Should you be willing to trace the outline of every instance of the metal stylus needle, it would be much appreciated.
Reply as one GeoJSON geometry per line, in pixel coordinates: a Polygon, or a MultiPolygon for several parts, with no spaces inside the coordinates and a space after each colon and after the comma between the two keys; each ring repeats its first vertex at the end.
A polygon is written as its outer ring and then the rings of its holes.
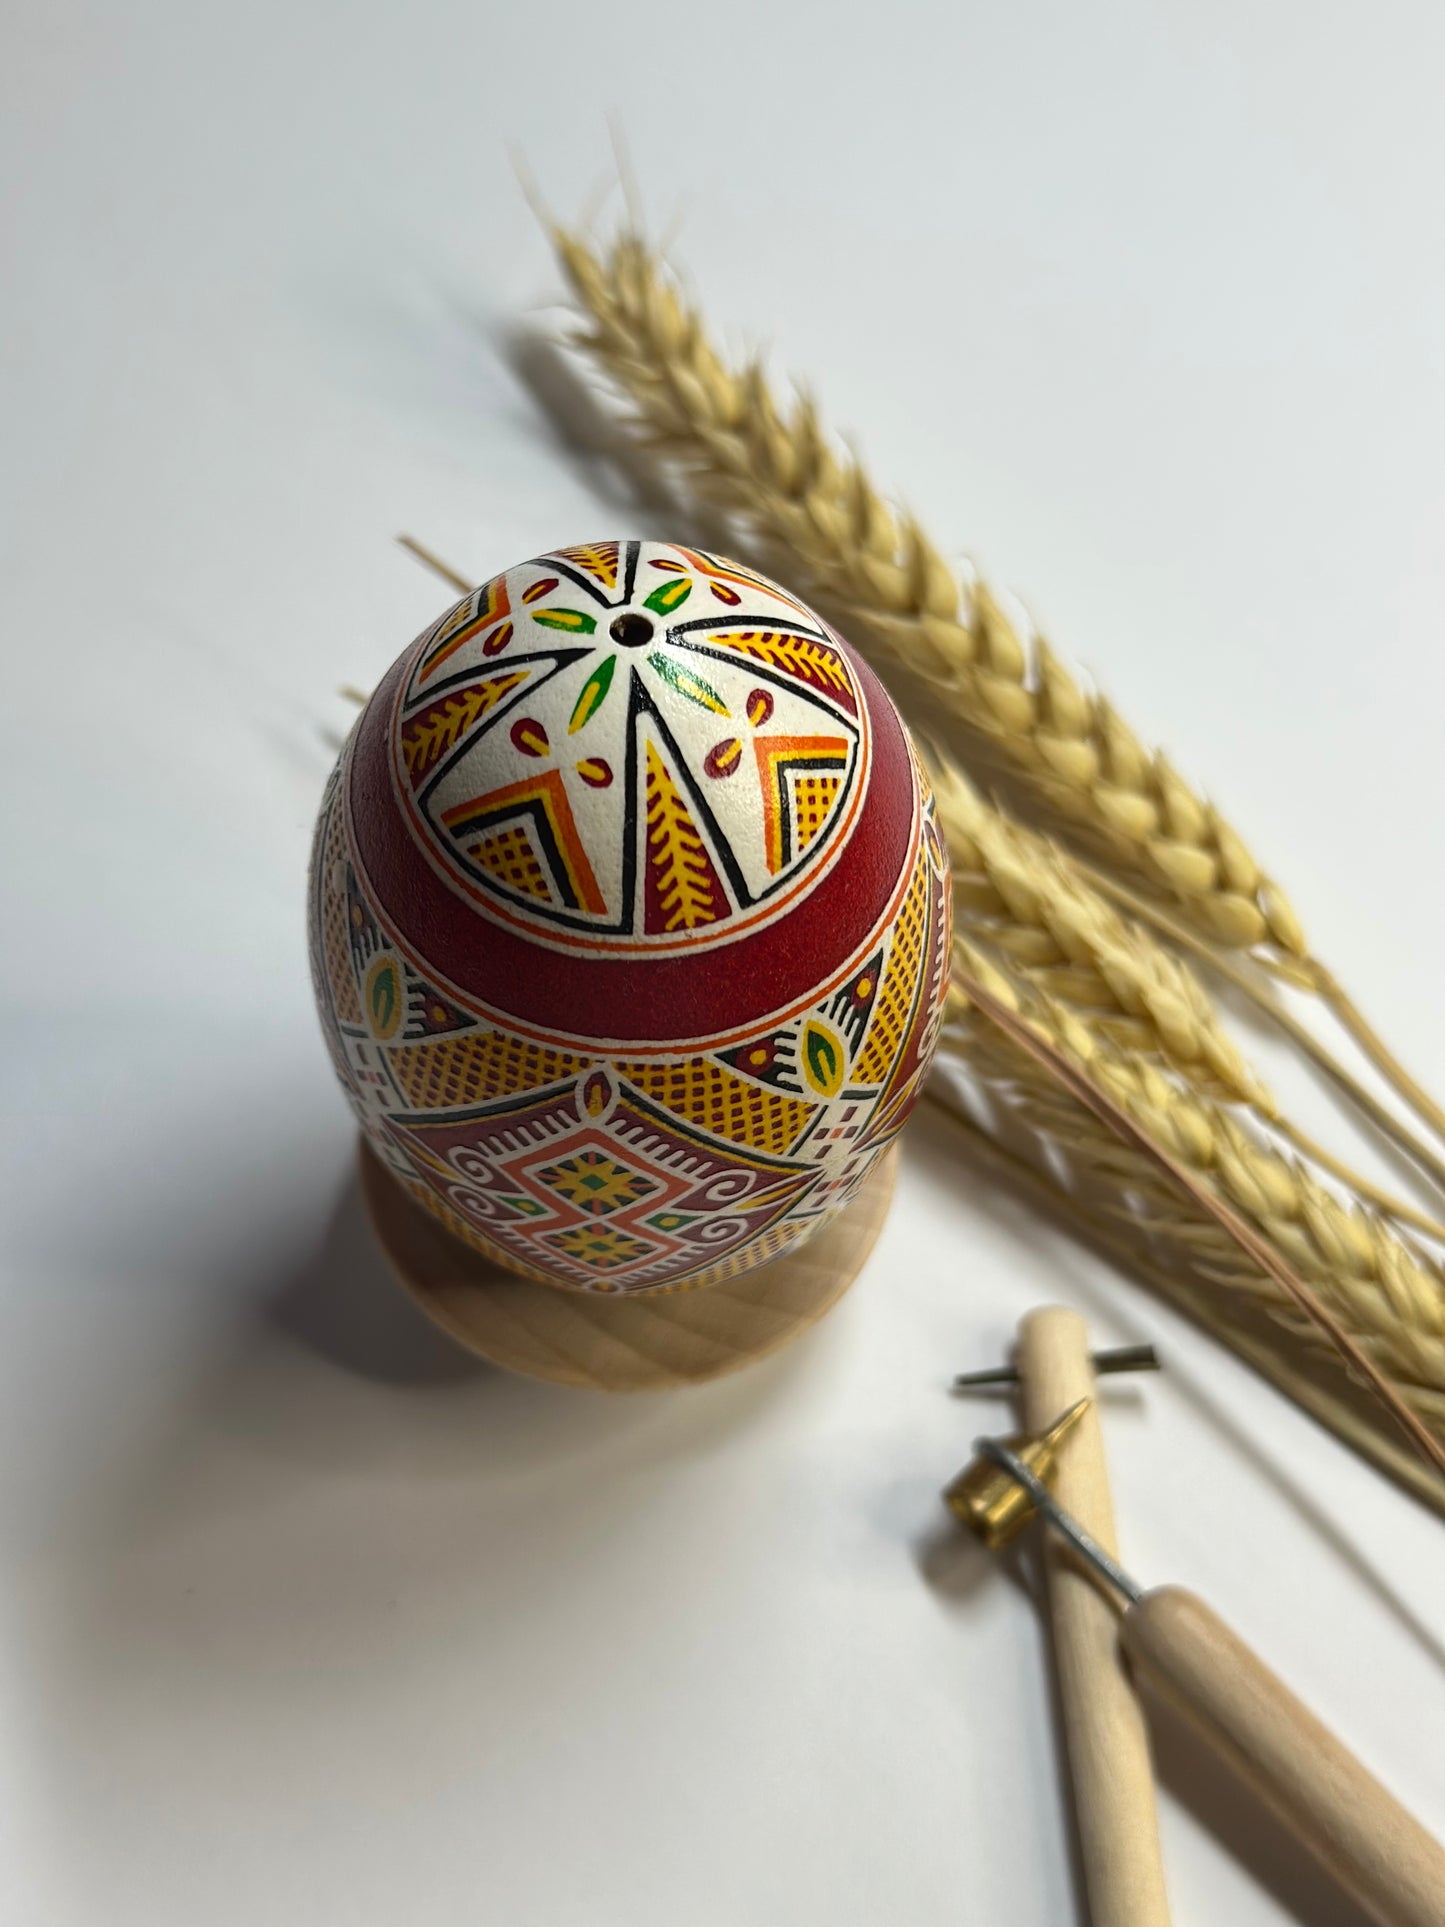
{"type": "MultiPolygon", "coordinates": [[[[1116,1347],[1092,1353],[1089,1361],[1095,1376],[1140,1371],[1157,1371],[1161,1369],[1161,1361],[1154,1345],[1149,1342],[1116,1347]]],[[[952,1390],[963,1391],[998,1385],[1011,1385],[1020,1382],[1020,1370],[1015,1364],[972,1370],[957,1374],[952,1381],[952,1390]]]]}
{"type": "Polygon", "coordinates": [[[1043,1480],[1001,1439],[986,1437],[975,1440],[975,1450],[1001,1467],[1028,1493],[1037,1511],[1070,1540],[1095,1569],[1133,1604],[1144,1598],[1144,1590],[1055,1498],[1043,1480]]]}

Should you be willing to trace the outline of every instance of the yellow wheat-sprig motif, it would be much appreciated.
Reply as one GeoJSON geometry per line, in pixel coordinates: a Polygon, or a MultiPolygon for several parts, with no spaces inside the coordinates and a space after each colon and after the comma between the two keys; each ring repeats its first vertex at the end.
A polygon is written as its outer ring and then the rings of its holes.
{"type": "Polygon", "coordinates": [[[847,678],[835,656],[821,645],[807,638],[784,632],[758,631],[726,632],[724,639],[728,647],[757,661],[802,675],[820,678],[835,692],[844,693],[848,690],[847,678]]]}
{"type": "Polygon", "coordinates": [[[414,774],[427,768],[468,729],[493,700],[488,692],[470,690],[458,698],[452,698],[443,707],[409,729],[403,738],[403,748],[408,770],[414,774]]]}
{"type": "Polygon", "coordinates": [[[703,844],[668,771],[650,742],[647,746],[647,834],[649,857],[667,930],[688,929],[716,921],[718,913],[710,867],[703,844]]]}

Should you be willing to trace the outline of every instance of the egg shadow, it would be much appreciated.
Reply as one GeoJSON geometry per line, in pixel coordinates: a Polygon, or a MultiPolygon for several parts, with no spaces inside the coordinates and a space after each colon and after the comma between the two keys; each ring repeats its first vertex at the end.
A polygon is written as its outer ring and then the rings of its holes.
{"type": "Polygon", "coordinates": [[[497,1376],[497,1369],[457,1344],[430,1321],[393,1273],[374,1236],[365,1211],[359,1174],[354,1165],[330,1213],[316,1250],[301,1260],[293,1276],[281,1284],[266,1306],[266,1316],[281,1333],[341,1369],[377,1383],[410,1386],[443,1385],[497,1376]]]}
{"type": "MultiPolygon", "coordinates": [[[[546,1384],[487,1366],[435,1329],[395,1278],[371,1235],[352,1162],[338,1188],[298,1210],[284,1179],[250,1190],[250,1234],[241,1229],[244,1185],[220,1180],[207,1202],[210,1239],[167,1228],[117,1255],[117,1283],[138,1279],[163,1251],[212,1304],[196,1324],[109,1355],[96,1410],[66,1415],[87,1441],[49,1509],[34,1592],[45,1604],[25,1639],[24,1717],[36,1735],[35,1786],[42,1813],[68,1816],[99,1839],[97,1865],[125,1882],[130,1825],[146,1838],[156,1806],[172,1798],[187,1759],[238,1725],[278,1746],[318,1747],[329,1721],[404,1707],[407,1679],[453,1665],[462,1679],[486,1682],[488,1644],[513,1651],[526,1624],[548,1621],[623,1571],[644,1577],[667,1558],[710,1462],[801,1394],[844,1336],[825,1323],[787,1351],[713,1384],[625,1397],[546,1384]]],[[[554,1654],[536,1700],[539,1720],[559,1719],[572,1696],[594,1690],[598,1653],[585,1642],[554,1654]]],[[[505,1734],[483,1728],[473,1768],[506,1788],[505,1734]]],[[[691,1552],[691,1573],[729,1555],[722,1545],[691,1552]]],[[[226,1831],[211,1805],[197,1823],[226,1831]]]]}
{"type": "MultiPolygon", "coordinates": [[[[366,1220],[352,1140],[339,1143],[289,1051],[269,1063],[241,1038],[231,1060],[236,1124],[221,1153],[181,1103],[136,1123],[112,1187],[112,1150],[77,1112],[68,1180],[79,1172],[106,1209],[68,1212],[49,1179],[36,1183],[16,1221],[17,1247],[41,1246],[89,1281],[108,1322],[83,1327],[88,1299],[77,1293],[71,1332],[92,1376],[54,1405],[54,1435],[33,1445],[60,1466],[45,1479],[44,1624],[28,1676],[42,1726],[51,1724],[44,1702],[94,1704],[102,1721],[145,1679],[150,1704],[183,1703],[196,1677],[244,1682],[334,1639],[358,1642],[387,1664],[389,1633],[378,1606],[406,1562],[408,1585],[436,1598],[475,1595],[498,1613],[527,1613],[584,1584],[602,1516],[615,1537],[647,1539],[689,1472],[797,1395],[836,1342],[824,1325],[800,1344],[718,1383],[625,1397],[532,1381],[486,1364],[434,1327],[393,1274],[366,1220]]],[[[78,1758],[67,1744],[56,1753],[57,1798],[78,1758]]],[[[141,1039],[183,1060],[196,1038],[141,1039]]],[[[117,1051],[116,1084],[131,1074],[135,1039],[117,1051]]]]}

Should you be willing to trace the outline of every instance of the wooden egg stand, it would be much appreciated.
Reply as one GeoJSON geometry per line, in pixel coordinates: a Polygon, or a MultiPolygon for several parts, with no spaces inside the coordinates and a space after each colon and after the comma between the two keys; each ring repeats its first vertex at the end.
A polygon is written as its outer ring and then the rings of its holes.
{"type": "Polygon", "coordinates": [[[549,1286],[511,1273],[472,1250],[411,1199],[364,1143],[359,1156],[363,1197],[371,1226],[394,1270],[429,1318],[474,1354],[515,1373],[574,1387],[618,1392],[664,1389],[699,1383],[734,1372],[786,1346],[813,1326],[836,1304],[863,1268],[885,1220],[894,1188],[898,1151],[892,1146],[878,1160],[850,1204],[794,1251],[710,1288],[626,1296],[549,1286]]]}

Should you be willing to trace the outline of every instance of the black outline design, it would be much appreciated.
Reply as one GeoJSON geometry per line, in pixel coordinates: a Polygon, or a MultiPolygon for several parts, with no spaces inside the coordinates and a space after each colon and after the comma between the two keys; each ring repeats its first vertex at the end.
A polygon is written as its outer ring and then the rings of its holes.
{"type": "MultiPolygon", "coordinates": [[[[548,880],[554,894],[561,897],[568,908],[579,911],[582,907],[571,885],[566,865],[541,800],[513,800],[494,809],[476,812],[447,826],[447,832],[458,847],[462,838],[497,830],[500,826],[522,821],[528,822],[533,832],[533,845],[546,860],[548,880]]],[[[536,908],[539,900],[520,890],[513,891],[477,862],[477,869],[490,885],[505,891],[526,907],[536,908]]],[[[457,847],[457,860],[464,860],[470,854],[457,847]]]]}
{"type": "MultiPolygon", "coordinates": [[[[831,859],[834,840],[825,833],[794,857],[793,776],[801,767],[844,772],[833,814],[845,813],[858,779],[865,718],[861,694],[832,636],[806,622],[718,612],[669,625],[659,623],[655,643],[748,675],[818,709],[820,720],[849,738],[847,755],[781,762],[781,859],[778,874],[754,893],[662,710],[641,676],[643,661],[617,658],[628,670],[622,845],[621,905],[616,919],[605,920],[585,911],[568,883],[555,839],[536,805],[516,805],[466,818],[464,826],[440,824],[432,808],[439,785],[499,726],[556,677],[606,645],[601,639],[487,658],[444,676],[420,695],[413,692],[424,649],[410,673],[398,716],[398,732],[450,690],[492,676],[549,665],[503,697],[463,736],[412,793],[414,804],[442,850],[468,880],[496,903],[548,926],[586,936],[635,938],[641,952],[648,947],[638,883],[645,858],[646,814],[640,767],[640,729],[646,717],[731,901],[730,913],[709,927],[728,935],[736,917],[766,906],[772,897],[795,886],[804,872],[831,859]],[[838,657],[857,707],[850,710],[829,690],[718,643],[710,647],[706,637],[730,630],[791,635],[815,643],[838,657]],[[527,820],[534,833],[534,846],[547,867],[554,900],[549,903],[510,887],[475,862],[460,846],[460,837],[513,820],[527,820]]],[[[643,542],[635,538],[620,544],[618,598],[610,600],[601,585],[553,551],[522,567],[555,570],[607,612],[629,607],[636,595],[643,542]]],[[[509,612],[515,626],[532,613],[519,599],[509,612]]]]}
{"type": "Polygon", "coordinates": [[[622,543],[619,561],[620,599],[609,600],[601,584],[561,556],[559,552],[549,552],[537,561],[554,567],[605,609],[615,611],[626,607],[634,599],[641,546],[641,541],[634,539],[622,543]]]}

